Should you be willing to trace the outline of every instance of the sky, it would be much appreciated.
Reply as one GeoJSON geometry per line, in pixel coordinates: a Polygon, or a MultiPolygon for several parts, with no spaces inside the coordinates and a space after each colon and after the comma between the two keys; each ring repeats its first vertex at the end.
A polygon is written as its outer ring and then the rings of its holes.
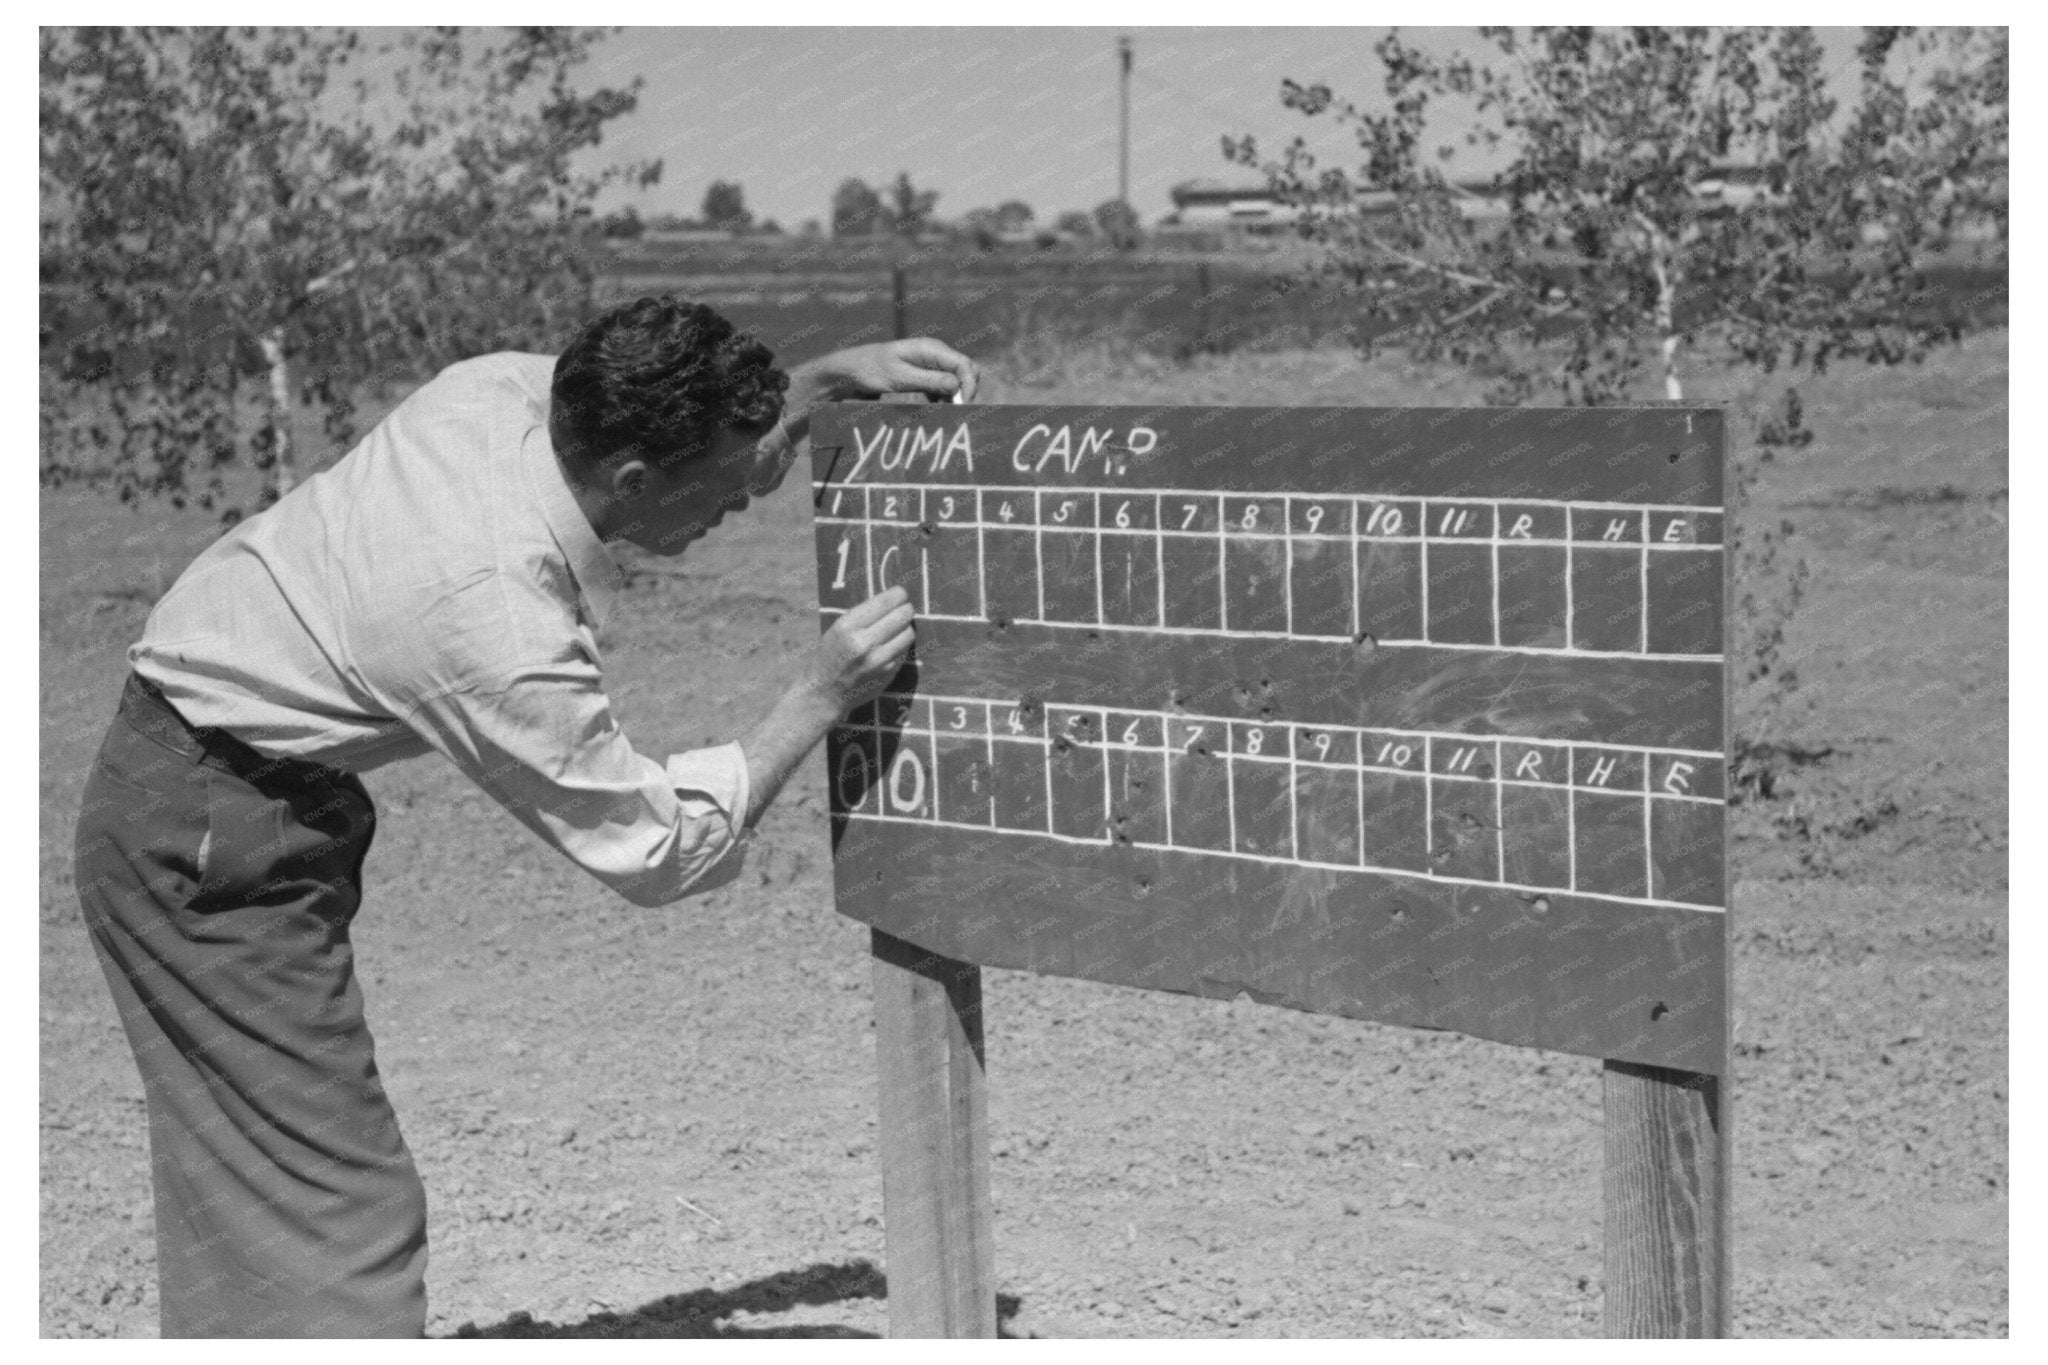
{"type": "MultiPolygon", "coordinates": [[[[1378,96],[1377,28],[1056,28],[909,29],[630,29],[606,40],[578,78],[584,88],[645,77],[639,108],[612,126],[602,158],[662,158],[662,182],[652,190],[610,195],[605,210],[632,201],[642,213],[696,213],[714,177],[741,182],[749,209],[794,231],[807,217],[828,221],[831,192],[848,175],[880,187],[905,170],[918,187],[938,190],[941,218],[1020,197],[1046,222],[1067,208],[1087,210],[1117,194],[1117,36],[1128,32],[1136,47],[1131,85],[1131,200],[1144,222],[1170,211],[1169,188],[1184,179],[1248,177],[1220,155],[1221,135],[1251,133],[1273,154],[1292,136],[1330,129],[1329,116],[1310,121],[1280,106],[1281,80],[1322,81],[1361,104],[1378,96]]],[[[1473,41],[1470,29],[1407,29],[1407,39],[1442,55],[1473,41]]],[[[1854,29],[1822,30],[1833,68],[1853,72],[1854,29]]],[[[1340,154],[1345,146],[1324,131],[1316,145],[1340,154]]]]}

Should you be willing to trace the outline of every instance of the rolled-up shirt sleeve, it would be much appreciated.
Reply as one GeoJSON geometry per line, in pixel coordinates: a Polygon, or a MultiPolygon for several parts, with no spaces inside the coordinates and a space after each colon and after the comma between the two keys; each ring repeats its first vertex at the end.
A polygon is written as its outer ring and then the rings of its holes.
{"type": "Polygon", "coordinates": [[[597,669],[579,659],[523,666],[419,702],[407,724],[531,830],[635,905],[657,906],[728,883],[743,867],[750,788],[746,759],[738,743],[679,753],[660,764],[636,751],[615,722],[597,669]]]}

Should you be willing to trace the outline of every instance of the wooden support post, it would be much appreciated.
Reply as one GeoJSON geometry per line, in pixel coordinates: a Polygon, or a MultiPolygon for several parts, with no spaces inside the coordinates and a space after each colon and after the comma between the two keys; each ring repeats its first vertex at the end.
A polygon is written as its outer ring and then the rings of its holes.
{"type": "Polygon", "coordinates": [[[1727,1228],[1727,1194],[1730,1148],[1725,1089],[1715,1076],[1608,1060],[1604,1067],[1605,1152],[1603,1186],[1605,1232],[1603,1330],[1607,1337],[1724,1337],[1728,1331],[1729,1262],[1727,1228]]]}
{"type": "Polygon", "coordinates": [[[878,1062],[889,1331],[893,1338],[995,1338],[997,1328],[979,967],[932,954],[877,929],[871,934],[878,1062]]]}
{"type": "Polygon", "coordinates": [[[893,333],[896,340],[909,337],[907,307],[907,285],[905,268],[899,263],[892,266],[893,333]]]}

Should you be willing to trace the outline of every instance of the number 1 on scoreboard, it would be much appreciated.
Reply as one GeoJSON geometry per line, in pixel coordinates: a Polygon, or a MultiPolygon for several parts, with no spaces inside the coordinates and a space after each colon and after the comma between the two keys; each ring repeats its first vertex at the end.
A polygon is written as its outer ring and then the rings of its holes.
{"type": "Polygon", "coordinates": [[[869,559],[869,530],[865,523],[841,523],[826,526],[818,565],[820,606],[826,612],[843,612],[873,594],[869,559]]]}

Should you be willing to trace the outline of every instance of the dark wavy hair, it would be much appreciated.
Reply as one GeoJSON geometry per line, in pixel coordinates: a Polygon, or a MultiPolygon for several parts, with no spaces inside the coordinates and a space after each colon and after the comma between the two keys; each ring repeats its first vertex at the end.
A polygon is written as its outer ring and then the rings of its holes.
{"type": "Polygon", "coordinates": [[[704,451],[721,430],[758,438],[779,421],[789,377],[774,365],[773,352],[707,306],[665,295],[643,298],[608,310],[587,324],[558,358],[551,385],[554,434],[571,458],[587,467],[634,454],[662,466],[704,451]]]}

